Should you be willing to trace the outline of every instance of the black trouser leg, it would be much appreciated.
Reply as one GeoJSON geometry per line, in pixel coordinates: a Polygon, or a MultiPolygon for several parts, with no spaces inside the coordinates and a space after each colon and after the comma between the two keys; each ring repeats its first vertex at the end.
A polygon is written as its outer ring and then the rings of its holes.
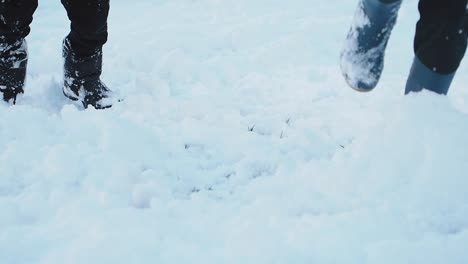
{"type": "Polygon", "coordinates": [[[468,29],[465,25],[467,0],[420,0],[419,4],[420,18],[416,28],[416,34],[414,44],[415,55],[425,66],[439,74],[452,74],[457,70],[464,55],[467,45],[468,29]]]}
{"type": "Polygon", "coordinates": [[[0,0],[0,41],[5,42],[10,44],[16,41],[20,40],[24,38],[29,34],[30,30],[30,25],[32,21],[34,12],[37,8],[38,2],[37,0],[0,0]]]}
{"type": "Polygon", "coordinates": [[[104,45],[107,41],[108,34],[107,29],[107,21],[109,10],[109,0],[62,0],[62,3],[66,9],[69,18],[71,22],[71,31],[68,37],[71,47],[76,54],[80,56],[89,56],[93,54],[104,45]]]}

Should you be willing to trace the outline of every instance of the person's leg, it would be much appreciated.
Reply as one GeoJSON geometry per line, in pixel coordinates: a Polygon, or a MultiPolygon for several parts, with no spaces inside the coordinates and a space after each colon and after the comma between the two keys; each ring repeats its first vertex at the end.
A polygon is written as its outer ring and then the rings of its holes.
{"type": "Polygon", "coordinates": [[[89,56],[94,54],[96,50],[100,50],[107,41],[108,36],[107,27],[107,21],[109,10],[109,0],[62,0],[62,3],[66,10],[71,23],[71,29],[70,33],[67,37],[74,52],[80,56],[89,56]]]}
{"type": "Polygon", "coordinates": [[[37,0],[2,0],[0,3],[0,37],[1,43],[11,43],[16,41],[20,39],[24,39],[30,32],[30,25],[33,19],[33,14],[36,9],[38,4],[37,0]]]}
{"type": "Polygon", "coordinates": [[[63,46],[63,54],[65,59],[64,70],[64,95],[72,100],[81,102],[86,107],[90,104],[96,108],[106,108],[111,106],[111,101],[107,100],[111,96],[111,92],[100,79],[102,68],[102,47],[107,41],[108,34],[107,29],[107,21],[109,10],[109,0],[62,0],[62,3],[67,11],[68,16],[71,22],[71,31],[64,41],[63,46]]]}
{"type": "Polygon", "coordinates": [[[405,93],[421,91],[423,88],[440,94],[446,94],[450,86],[452,80],[466,51],[468,32],[465,26],[466,22],[466,10],[467,0],[420,0],[419,4],[420,18],[417,24],[414,45],[415,58],[413,64],[407,84],[405,93]]]}
{"type": "Polygon", "coordinates": [[[0,91],[4,100],[8,101],[12,100],[15,104],[17,95],[23,92],[23,88],[26,75],[27,57],[27,46],[24,38],[30,33],[30,25],[33,18],[33,14],[37,7],[37,0],[4,0],[0,2],[0,91]]]}

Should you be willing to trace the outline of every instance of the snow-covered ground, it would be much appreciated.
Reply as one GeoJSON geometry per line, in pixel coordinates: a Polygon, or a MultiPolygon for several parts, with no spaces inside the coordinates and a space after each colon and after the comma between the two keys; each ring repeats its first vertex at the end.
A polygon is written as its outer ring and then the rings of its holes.
{"type": "Polygon", "coordinates": [[[363,94],[348,89],[339,72],[338,56],[356,5],[355,1],[280,0],[112,0],[109,43],[105,48],[104,80],[126,100],[106,111],[80,110],[64,98],[61,92],[61,41],[68,29],[68,22],[59,1],[41,1],[29,39],[30,61],[26,93],[13,108],[0,102],[0,263],[10,264],[117,263],[321,263],[391,264],[398,263],[468,263],[468,86],[468,63],[463,64],[447,98],[426,93],[403,97],[403,91],[412,58],[412,40],[417,13],[415,0],[405,2],[388,48],[386,69],[379,86],[373,93],[363,94]]]}

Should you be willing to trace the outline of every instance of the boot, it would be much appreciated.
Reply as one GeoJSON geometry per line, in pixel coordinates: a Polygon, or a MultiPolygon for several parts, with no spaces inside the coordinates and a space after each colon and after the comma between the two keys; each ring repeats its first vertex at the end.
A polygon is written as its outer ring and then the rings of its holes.
{"type": "Polygon", "coordinates": [[[0,92],[2,95],[4,101],[15,104],[18,95],[24,92],[23,88],[25,82],[28,57],[27,50],[27,45],[26,40],[22,39],[16,41],[11,44],[7,43],[0,43],[0,92]]]}
{"type": "Polygon", "coordinates": [[[64,65],[64,81],[63,92],[65,96],[72,100],[81,102],[86,109],[90,105],[97,109],[104,109],[112,106],[112,92],[100,79],[102,68],[102,49],[97,49],[93,55],[85,57],[78,56],[72,49],[69,40],[66,38],[63,43],[63,56],[65,60],[64,65]]]}
{"type": "Polygon", "coordinates": [[[410,71],[405,90],[405,94],[412,92],[418,92],[424,89],[440,94],[445,95],[447,94],[452,81],[455,75],[455,72],[451,74],[442,74],[438,73],[427,67],[416,57],[415,57],[410,71]]]}
{"type": "Polygon", "coordinates": [[[371,91],[377,85],[384,67],[384,59],[386,47],[392,31],[397,19],[399,9],[402,2],[401,0],[360,0],[358,7],[349,32],[346,39],[345,46],[341,54],[340,63],[341,69],[346,81],[350,87],[358,91],[365,92],[371,91]]]}

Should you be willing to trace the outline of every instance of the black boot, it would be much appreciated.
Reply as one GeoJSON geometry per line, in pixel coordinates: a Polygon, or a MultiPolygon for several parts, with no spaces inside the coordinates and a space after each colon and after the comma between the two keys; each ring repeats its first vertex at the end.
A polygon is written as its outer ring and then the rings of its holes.
{"type": "Polygon", "coordinates": [[[9,102],[16,103],[16,97],[24,92],[23,88],[25,82],[27,63],[28,57],[26,40],[22,39],[11,43],[0,43],[0,92],[2,95],[4,101],[9,102]]]}
{"type": "Polygon", "coordinates": [[[69,41],[66,38],[63,43],[63,55],[65,60],[64,65],[64,81],[63,92],[65,96],[74,101],[80,101],[86,109],[90,104],[97,109],[104,109],[112,106],[112,93],[100,79],[100,77],[102,70],[102,50],[98,48],[93,55],[85,57],[77,56],[72,49],[69,41]]]}

